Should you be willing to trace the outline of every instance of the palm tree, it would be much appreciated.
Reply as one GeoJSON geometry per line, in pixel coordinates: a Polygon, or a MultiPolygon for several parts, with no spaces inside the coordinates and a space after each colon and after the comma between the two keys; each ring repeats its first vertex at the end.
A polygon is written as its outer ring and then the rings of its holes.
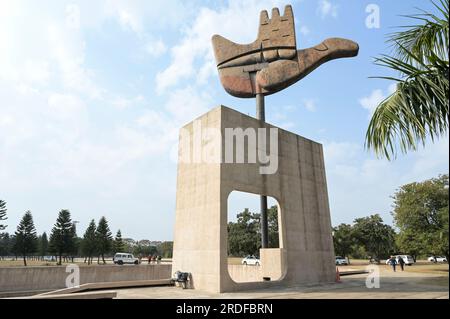
{"type": "Polygon", "coordinates": [[[438,12],[439,17],[423,10],[420,14],[405,16],[418,22],[418,24],[402,27],[404,30],[394,33],[389,36],[388,42],[393,46],[394,55],[383,55],[375,60],[375,64],[387,67],[399,73],[399,77],[379,77],[397,82],[396,91],[379,104],[370,122],[366,136],[366,147],[374,150],[377,155],[390,159],[397,156],[399,146],[403,154],[410,150],[416,150],[419,144],[425,145],[426,141],[429,137],[433,141],[447,133],[449,112],[449,57],[448,47],[449,39],[449,0],[439,0],[439,2],[432,2],[438,12]]]}

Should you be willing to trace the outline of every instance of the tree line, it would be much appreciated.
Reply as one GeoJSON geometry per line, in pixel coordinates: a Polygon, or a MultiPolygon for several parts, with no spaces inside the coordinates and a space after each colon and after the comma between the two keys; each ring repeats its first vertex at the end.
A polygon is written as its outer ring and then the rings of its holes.
{"type": "MultiPolygon", "coordinates": [[[[392,197],[394,208],[392,212],[395,228],[386,224],[378,213],[367,217],[356,218],[352,224],[340,224],[332,229],[334,247],[336,255],[344,257],[359,259],[369,259],[378,261],[393,254],[407,254],[412,255],[414,259],[428,255],[445,256],[449,259],[449,231],[448,227],[449,211],[449,199],[448,174],[419,183],[411,183],[400,187],[392,197]]],[[[228,222],[228,256],[242,257],[248,255],[258,255],[261,247],[260,214],[253,213],[246,209],[238,214],[236,222],[228,222]]],[[[272,206],[268,211],[269,235],[269,248],[279,248],[278,215],[278,206],[272,206]]]]}
{"type": "MultiPolygon", "coordinates": [[[[84,263],[92,264],[95,257],[97,258],[97,263],[106,263],[105,256],[119,252],[131,252],[137,256],[160,255],[165,258],[172,258],[173,242],[163,242],[156,246],[152,246],[148,240],[136,241],[128,238],[123,240],[120,228],[117,232],[114,239],[107,220],[103,215],[96,224],[94,219],[91,220],[83,236],[77,237],[76,223],[72,220],[70,210],[64,209],[59,212],[56,222],[53,227],[49,237],[46,232],[38,236],[35,227],[31,211],[26,211],[21,220],[14,234],[4,233],[0,233],[0,257],[9,256],[21,257],[25,266],[27,265],[27,259],[34,258],[43,259],[44,256],[52,255],[60,266],[63,261],[73,260],[76,256],[84,257],[84,263]]],[[[7,226],[3,224],[7,219],[7,215],[6,202],[0,199],[0,230],[4,230],[7,226]]]]}
{"type": "MultiPolygon", "coordinates": [[[[228,256],[234,256],[259,255],[259,250],[261,247],[261,230],[260,213],[251,213],[247,207],[244,211],[238,214],[236,222],[229,222],[227,227],[228,231],[228,256]]],[[[269,248],[279,248],[278,223],[278,210],[277,206],[272,206],[267,211],[269,248]]]]}
{"type": "Polygon", "coordinates": [[[401,186],[392,197],[393,201],[393,209],[392,214],[396,231],[393,227],[384,224],[382,218],[378,215],[355,219],[353,224],[341,224],[333,228],[333,240],[336,254],[344,257],[355,258],[372,258],[378,261],[392,254],[410,254],[415,260],[420,257],[433,256],[446,256],[449,260],[449,181],[447,174],[421,182],[415,182],[401,186]]]}

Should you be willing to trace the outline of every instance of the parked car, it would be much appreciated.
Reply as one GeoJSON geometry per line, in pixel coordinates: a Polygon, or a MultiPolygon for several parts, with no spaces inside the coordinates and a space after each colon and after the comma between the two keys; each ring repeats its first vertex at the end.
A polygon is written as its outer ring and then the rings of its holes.
{"type": "Polygon", "coordinates": [[[44,261],[48,261],[52,262],[57,260],[56,259],[54,256],[44,256],[43,259],[44,261]]]}
{"type": "MultiPolygon", "coordinates": [[[[412,256],[408,255],[395,255],[396,263],[399,264],[398,260],[399,260],[400,256],[402,258],[405,264],[406,265],[410,266],[414,264],[415,262],[412,256]]],[[[390,260],[390,258],[386,260],[386,264],[389,264],[390,260]]]]}
{"type": "Polygon", "coordinates": [[[428,258],[429,263],[430,262],[435,262],[433,263],[440,262],[447,262],[447,258],[446,257],[438,256],[432,256],[428,258]]]}
{"type": "Polygon", "coordinates": [[[338,265],[348,265],[348,263],[347,259],[340,256],[336,256],[335,260],[335,264],[338,265]]]}
{"type": "Polygon", "coordinates": [[[242,264],[245,265],[252,265],[259,266],[261,264],[260,259],[256,257],[253,255],[248,255],[250,256],[246,256],[242,261],[242,264]]]}
{"type": "Polygon", "coordinates": [[[116,253],[113,258],[114,265],[115,264],[121,265],[126,264],[133,264],[138,265],[139,263],[139,259],[134,257],[133,254],[127,253],[116,253]]]}

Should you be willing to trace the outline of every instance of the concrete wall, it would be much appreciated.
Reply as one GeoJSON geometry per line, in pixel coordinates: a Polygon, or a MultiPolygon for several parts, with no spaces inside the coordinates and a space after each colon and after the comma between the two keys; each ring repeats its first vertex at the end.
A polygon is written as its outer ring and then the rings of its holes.
{"type": "Polygon", "coordinates": [[[276,248],[269,249],[260,249],[261,266],[245,265],[238,265],[228,264],[228,273],[232,280],[237,283],[254,282],[263,282],[265,277],[270,279],[272,281],[277,281],[283,279],[286,273],[286,253],[284,249],[276,248]]]}
{"type": "MultiPolygon", "coordinates": [[[[69,273],[65,273],[66,267],[49,266],[43,267],[8,267],[0,268],[0,292],[9,292],[49,290],[66,288],[65,282],[69,273]]],[[[102,282],[130,281],[137,280],[149,280],[168,279],[172,277],[172,265],[123,265],[125,266],[110,265],[80,266],[80,284],[102,282]]]]}
{"type": "Polygon", "coordinates": [[[263,280],[262,266],[238,265],[228,264],[228,270],[229,274],[232,280],[237,283],[250,282],[262,282],[263,280]]]}
{"type": "MultiPolygon", "coordinates": [[[[260,164],[245,163],[241,164],[224,163],[225,145],[225,128],[265,128],[269,129],[275,127],[221,105],[182,128],[191,134],[190,144],[180,141],[179,159],[186,159],[192,150],[196,123],[200,122],[202,128],[216,128],[222,132],[222,140],[207,139],[200,142],[202,147],[212,149],[218,145],[221,150],[222,161],[217,163],[189,163],[179,160],[177,182],[176,216],[174,238],[173,269],[192,273],[193,284],[195,288],[215,292],[227,292],[268,286],[280,283],[275,281],[239,284],[230,278],[227,260],[227,226],[228,196],[234,190],[256,194],[271,196],[279,202],[280,247],[283,251],[284,275],[281,281],[283,285],[296,285],[304,283],[321,283],[334,281],[335,276],[334,253],[332,241],[330,216],[322,146],[318,143],[278,128],[278,171],[271,175],[260,175],[260,164]]],[[[264,148],[257,152],[265,152],[264,148]]]]}
{"type": "Polygon", "coordinates": [[[260,254],[262,269],[261,276],[270,278],[272,280],[279,280],[283,279],[286,274],[287,270],[286,263],[286,250],[281,248],[274,248],[270,249],[260,249],[260,254]]]}

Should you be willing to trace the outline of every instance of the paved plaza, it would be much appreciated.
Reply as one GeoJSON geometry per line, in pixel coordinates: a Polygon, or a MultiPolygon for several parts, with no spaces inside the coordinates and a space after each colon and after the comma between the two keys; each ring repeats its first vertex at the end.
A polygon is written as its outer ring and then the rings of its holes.
{"type": "MultiPolygon", "coordinates": [[[[245,299],[342,299],[449,299],[449,286],[448,271],[440,273],[417,272],[417,268],[408,267],[404,272],[392,272],[387,266],[380,266],[380,288],[367,289],[366,284],[366,274],[341,277],[341,282],[337,283],[303,287],[276,288],[234,293],[225,293],[219,294],[203,292],[192,289],[184,289],[177,287],[157,287],[122,289],[117,290],[117,298],[121,299],[126,298],[132,299],[136,298],[165,299],[200,299],[204,298],[245,299]]],[[[345,270],[351,270],[350,266],[345,270]]]]}

